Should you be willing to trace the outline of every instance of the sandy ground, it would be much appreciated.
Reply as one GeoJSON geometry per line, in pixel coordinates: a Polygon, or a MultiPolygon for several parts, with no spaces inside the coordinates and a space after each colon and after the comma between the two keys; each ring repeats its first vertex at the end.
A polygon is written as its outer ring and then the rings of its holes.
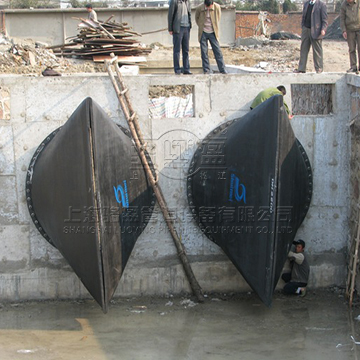
{"type": "Polygon", "coordinates": [[[360,340],[359,307],[349,312],[342,292],[331,290],[310,291],[305,298],[293,297],[276,294],[271,308],[266,308],[253,293],[229,297],[224,295],[210,295],[204,304],[195,304],[190,299],[178,298],[143,298],[117,299],[113,301],[108,314],[104,315],[94,301],[64,301],[14,304],[2,304],[0,308],[0,360],[16,360],[20,359],[37,360],[133,360],[145,359],[150,360],[212,360],[229,359],[262,360],[317,359],[315,360],[358,359],[360,347],[353,342],[360,340]]]}
{"type": "MultiPolygon", "coordinates": [[[[256,48],[250,47],[246,47],[222,48],[224,58],[227,65],[241,65],[253,67],[262,62],[268,63],[264,70],[272,71],[289,72],[297,68],[300,55],[300,40],[282,40],[280,41],[265,41],[263,45],[256,48]]],[[[324,72],[344,72],[350,67],[349,62],[348,47],[346,41],[323,40],[324,62],[324,72]]],[[[172,48],[160,48],[152,51],[148,58],[150,60],[157,60],[172,59],[172,48]]],[[[190,60],[200,59],[200,48],[190,48],[190,60]]],[[[314,72],[312,53],[310,49],[307,67],[307,71],[314,72]]],[[[210,59],[214,59],[211,49],[209,52],[210,59]]]]}
{"type": "MultiPolygon", "coordinates": [[[[32,40],[24,40],[18,43],[13,40],[11,42],[4,39],[0,46],[0,73],[34,74],[39,76],[46,67],[50,67],[62,74],[80,73],[106,72],[103,64],[96,64],[91,61],[81,60],[69,58],[56,58],[50,51],[43,48],[37,48],[32,40]]],[[[263,70],[271,72],[290,72],[297,68],[300,51],[300,40],[283,40],[277,41],[261,40],[259,45],[254,46],[226,47],[222,49],[226,65],[242,65],[252,67],[256,66],[261,62],[266,63],[263,70]]],[[[348,49],[346,41],[323,40],[324,60],[324,72],[345,72],[349,67],[348,49]]],[[[152,53],[148,56],[148,60],[163,60],[172,61],[172,47],[165,48],[159,44],[155,44],[152,53]]],[[[200,63],[200,51],[199,47],[193,47],[190,51],[190,63],[196,60],[200,63]]],[[[312,51],[310,50],[307,69],[309,71],[314,71],[312,57],[312,51]]],[[[215,64],[212,52],[210,49],[209,54],[215,64]]]]}

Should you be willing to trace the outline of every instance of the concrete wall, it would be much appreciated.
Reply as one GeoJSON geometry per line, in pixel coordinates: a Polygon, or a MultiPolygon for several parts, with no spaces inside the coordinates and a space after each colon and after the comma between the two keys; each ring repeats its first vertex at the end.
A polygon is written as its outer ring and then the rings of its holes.
{"type": "MultiPolygon", "coordinates": [[[[77,25],[80,21],[72,18],[77,17],[87,18],[87,13],[81,9],[66,9],[66,10],[54,9],[50,10],[44,9],[42,10],[4,10],[5,18],[5,28],[8,36],[23,39],[30,38],[34,40],[42,41],[52,45],[59,45],[64,43],[66,38],[77,35],[77,25]]],[[[167,18],[168,10],[165,8],[128,8],[124,9],[97,9],[98,19],[104,21],[114,14],[113,20],[122,23],[128,23],[135,32],[144,33],[163,29],[167,30],[144,35],[138,39],[148,45],[155,42],[159,42],[164,45],[172,46],[172,36],[169,35],[167,29],[167,18]]],[[[235,10],[222,8],[222,14],[220,42],[224,45],[234,43],[235,39],[235,10]]],[[[198,45],[198,39],[197,34],[198,28],[195,22],[195,8],[192,12],[193,25],[190,37],[190,43],[193,47],[198,45]]]]}
{"type": "MultiPolygon", "coordinates": [[[[267,19],[270,21],[266,23],[271,33],[282,31],[289,32],[300,35],[301,37],[301,28],[302,12],[293,12],[286,14],[268,14],[267,19]]],[[[236,38],[241,37],[250,37],[256,35],[260,35],[260,33],[255,34],[255,29],[259,22],[259,11],[236,11],[236,38]]],[[[329,26],[332,24],[336,17],[340,15],[337,13],[328,13],[328,22],[329,26]]]]}
{"type": "MultiPolygon", "coordinates": [[[[350,88],[350,93],[351,105],[348,119],[351,136],[351,158],[350,165],[351,169],[350,186],[351,201],[350,202],[351,206],[350,221],[349,248],[352,241],[357,235],[357,225],[359,221],[360,209],[360,82],[355,76],[349,84],[350,88]]],[[[360,287],[360,277],[357,275],[356,288],[359,293],[360,287]]]]}
{"type": "MultiPolygon", "coordinates": [[[[346,83],[357,76],[338,74],[306,74],[302,75],[286,74],[233,74],[225,76],[212,76],[196,75],[183,77],[175,76],[126,76],[125,80],[129,87],[133,105],[139,116],[144,135],[153,144],[152,157],[160,174],[159,181],[170,208],[174,213],[176,224],[200,284],[205,291],[248,291],[248,285],[220,249],[203,235],[189,214],[186,195],[186,173],[197,143],[220,123],[247,113],[251,101],[261,89],[281,83],[287,87],[286,103],[291,104],[291,84],[332,84],[334,109],[331,115],[295,116],[291,122],[296,135],[306,149],[312,165],[314,180],[314,190],[311,208],[297,235],[306,241],[311,267],[310,285],[314,288],[334,285],[343,286],[345,279],[345,255],[348,237],[350,144],[348,126],[350,107],[350,89],[346,83]],[[193,84],[195,113],[193,118],[150,119],[148,113],[148,100],[149,86],[193,84]],[[165,140],[176,141],[185,140],[186,147],[184,153],[178,153],[179,146],[175,146],[170,158],[178,163],[169,162],[164,150],[165,140]]],[[[48,134],[65,122],[83,99],[89,96],[99,103],[114,121],[126,125],[119,115],[119,105],[108,76],[101,74],[57,77],[25,77],[13,75],[1,75],[0,81],[0,298],[4,300],[89,297],[87,292],[57,250],[48,244],[37,231],[30,218],[25,199],[25,176],[31,158],[38,145],[48,134]]],[[[189,287],[176,254],[175,247],[157,207],[150,222],[136,244],[117,290],[118,295],[161,294],[188,291],[189,287]]],[[[358,81],[353,87],[360,88],[358,81]]]]}

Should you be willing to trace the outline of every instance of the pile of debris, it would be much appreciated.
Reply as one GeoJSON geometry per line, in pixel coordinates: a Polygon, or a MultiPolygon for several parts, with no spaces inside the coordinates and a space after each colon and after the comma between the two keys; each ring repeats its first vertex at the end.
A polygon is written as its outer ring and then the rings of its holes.
{"type": "Polygon", "coordinates": [[[342,39],[343,41],[343,37],[342,32],[340,26],[340,17],[339,15],[327,29],[324,39],[336,39],[334,40],[342,39]]]}
{"type": "Polygon", "coordinates": [[[73,59],[69,59],[56,57],[51,49],[47,49],[48,44],[30,39],[22,39],[10,38],[0,34],[0,73],[25,74],[32,74],[41,75],[45,69],[55,69],[62,74],[69,73],[85,73],[104,72],[104,65],[88,61],[73,59]]]}
{"type": "Polygon", "coordinates": [[[131,30],[127,23],[118,23],[111,21],[111,17],[105,21],[96,21],[78,18],[82,22],[78,25],[79,33],[75,37],[69,38],[69,42],[64,44],[50,47],[53,51],[55,55],[69,57],[92,60],[96,62],[102,62],[106,59],[110,58],[111,53],[115,54],[121,63],[126,64],[133,64],[146,61],[143,55],[149,54],[152,48],[141,45],[135,37],[141,34],[131,30]]]}
{"type": "Polygon", "coordinates": [[[2,35],[0,37],[0,73],[16,73],[20,74],[29,73],[38,73],[48,67],[58,67],[67,65],[65,61],[56,57],[51,50],[46,49],[47,44],[26,40],[18,42],[2,35]]]}

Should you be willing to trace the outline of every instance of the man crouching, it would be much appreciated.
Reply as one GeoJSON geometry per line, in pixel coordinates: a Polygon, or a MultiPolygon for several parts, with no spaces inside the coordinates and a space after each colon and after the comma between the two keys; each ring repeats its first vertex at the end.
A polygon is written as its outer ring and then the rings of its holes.
{"type": "Polygon", "coordinates": [[[301,296],[305,296],[306,292],[306,288],[308,281],[309,277],[310,269],[308,262],[304,253],[305,243],[302,239],[292,242],[295,246],[295,252],[291,251],[289,252],[288,257],[290,261],[291,271],[290,273],[283,273],[282,278],[286,283],[283,289],[285,294],[297,294],[301,296]]]}

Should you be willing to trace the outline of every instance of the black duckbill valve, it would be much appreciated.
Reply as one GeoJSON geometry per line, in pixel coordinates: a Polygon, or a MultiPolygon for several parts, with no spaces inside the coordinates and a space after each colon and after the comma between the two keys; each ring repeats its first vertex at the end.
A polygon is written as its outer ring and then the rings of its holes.
{"type": "Polygon", "coordinates": [[[104,111],[91,98],[87,98],[79,106],[64,125],[48,136],[40,145],[33,156],[27,173],[26,184],[27,203],[30,214],[37,228],[47,241],[56,247],[67,261],[89,292],[106,313],[110,302],[137,239],[146,226],[155,205],[154,193],[148,183],[139,156],[127,132],[110,120],[104,111]]]}
{"type": "Polygon", "coordinates": [[[295,137],[283,105],[283,96],[274,96],[258,106],[243,117],[220,125],[206,137],[196,151],[190,165],[187,186],[187,192],[190,209],[198,225],[210,240],[219,245],[254,291],[267,306],[271,306],[273,293],[280,276],[293,240],[309,208],[312,194],[312,173],[309,160],[304,149],[295,137]]]}

